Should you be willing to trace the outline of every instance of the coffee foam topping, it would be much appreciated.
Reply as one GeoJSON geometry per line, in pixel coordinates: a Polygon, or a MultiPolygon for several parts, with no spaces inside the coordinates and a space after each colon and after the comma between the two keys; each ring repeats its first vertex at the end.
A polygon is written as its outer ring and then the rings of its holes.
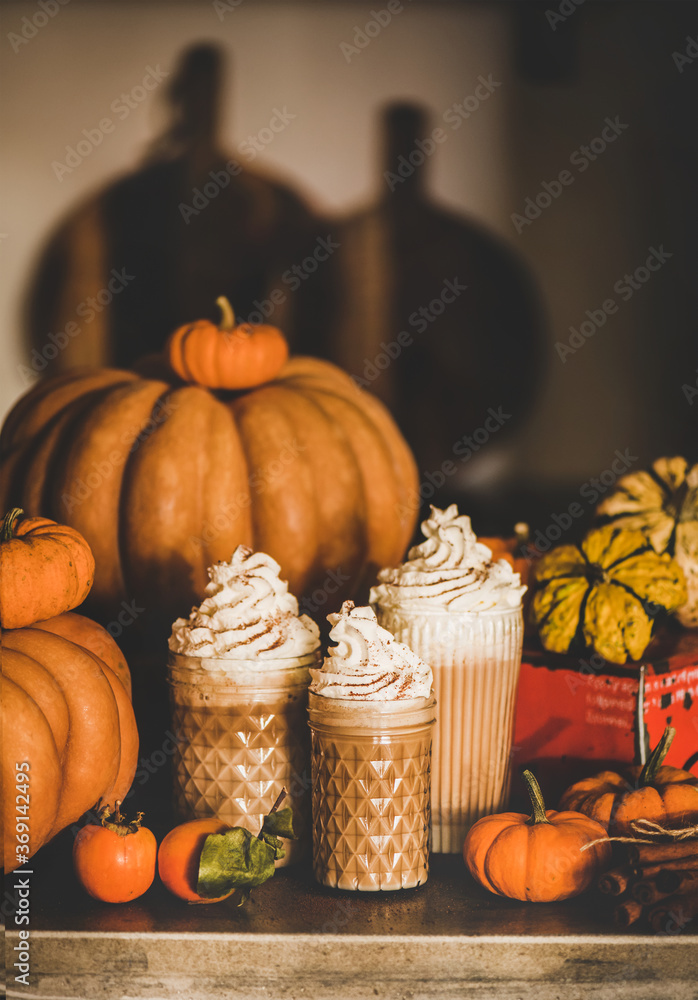
{"type": "Polygon", "coordinates": [[[469,517],[459,514],[456,503],[443,510],[431,506],[431,516],[420,525],[426,540],[409,550],[407,560],[398,567],[382,569],[378,575],[379,584],[370,590],[370,604],[419,609],[425,607],[455,611],[479,611],[519,607],[526,588],[507,560],[493,561],[491,549],[476,540],[469,517]]]}
{"type": "Polygon", "coordinates": [[[321,669],[311,669],[311,692],[329,698],[341,698],[372,701],[389,701],[429,697],[432,685],[432,670],[405,645],[394,639],[390,632],[378,625],[375,613],[370,607],[356,607],[352,601],[345,601],[340,612],[326,616],[331,625],[330,640],[338,644],[329,649],[321,669]]]}
{"type": "Polygon", "coordinates": [[[193,608],[188,619],[180,618],[174,622],[168,648],[176,653],[204,658],[224,657],[237,659],[298,657],[312,653],[319,648],[319,631],[317,625],[306,615],[299,616],[298,601],[288,590],[288,583],[279,578],[280,566],[271,556],[241,545],[236,548],[230,561],[217,563],[208,569],[209,582],[205,589],[206,596],[200,606],[193,608]]]}

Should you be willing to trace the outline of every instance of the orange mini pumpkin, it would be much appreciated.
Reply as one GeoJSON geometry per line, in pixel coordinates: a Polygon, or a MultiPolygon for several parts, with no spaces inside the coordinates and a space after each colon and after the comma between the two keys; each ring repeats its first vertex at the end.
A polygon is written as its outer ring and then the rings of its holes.
{"type": "Polygon", "coordinates": [[[42,517],[22,517],[24,511],[20,508],[14,508],[5,515],[0,532],[0,626],[4,629],[22,628],[71,610],[83,602],[91,589],[94,578],[95,562],[89,545],[80,533],[72,528],[42,517]]]}
{"type": "Polygon", "coordinates": [[[566,790],[560,801],[560,808],[577,810],[592,818],[613,835],[637,835],[631,824],[637,819],[648,819],[664,827],[679,828],[698,822],[698,777],[686,771],[670,766],[662,765],[675,734],[675,729],[667,727],[660,741],[652,752],[644,767],[632,766],[623,773],[604,771],[576,783],[566,790]]]}
{"type": "Polygon", "coordinates": [[[180,327],[171,336],[165,349],[171,368],[185,381],[217,389],[239,390],[254,387],[274,379],[288,358],[288,344],[280,330],[267,324],[235,323],[234,311],[225,297],[218,297],[217,304],[221,310],[221,322],[217,325],[207,320],[200,320],[180,327]]]}
{"type": "Polygon", "coordinates": [[[531,771],[524,771],[523,777],[527,785],[533,808],[532,816],[513,812],[491,815],[478,820],[468,833],[463,850],[465,862],[474,878],[487,889],[496,894],[525,901],[548,902],[566,899],[583,892],[611,860],[611,846],[605,830],[599,824],[578,812],[546,810],[538,783],[531,771]]]}

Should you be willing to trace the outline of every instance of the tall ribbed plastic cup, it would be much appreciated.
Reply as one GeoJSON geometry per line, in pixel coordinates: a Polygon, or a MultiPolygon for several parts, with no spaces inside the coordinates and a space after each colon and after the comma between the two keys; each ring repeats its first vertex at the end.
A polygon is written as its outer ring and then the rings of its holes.
{"type": "Polygon", "coordinates": [[[283,866],[299,858],[310,846],[310,781],[307,703],[310,667],[319,664],[319,654],[290,658],[244,660],[200,658],[170,653],[168,664],[171,712],[176,745],[173,766],[175,808],[182,820],[216,816],[232,826],[242,825],[256,834],[283,787],[289,794],[283,805],[292,805],[294,829],[299,840],[285,842],[286,857],[277,864],[283,866]]]}
{"type": "Polygon", "coordinates": [[[432,667],[438,711],[433,743],[431,794],[432,820],[432,852],[460,853],[467,831],[478,818],[504,809],[508,800],[510,780],[510,762],[514,714],[523,640],[523,616],[521,608],[472,612],[455,612],[436,610],[411,611],[393,606],[375,605],[378,622],[432,667]]]}
{"type": "Polygon", "coordinates": [[[431,749],[435,712],[434,697],[385,702],[329,698],[309,692],[309,713],[312,741],[313,868],[319,883],[335,888],[368,891],[393,890],[414,887],[424,883],[428,877],[431,749]]]}

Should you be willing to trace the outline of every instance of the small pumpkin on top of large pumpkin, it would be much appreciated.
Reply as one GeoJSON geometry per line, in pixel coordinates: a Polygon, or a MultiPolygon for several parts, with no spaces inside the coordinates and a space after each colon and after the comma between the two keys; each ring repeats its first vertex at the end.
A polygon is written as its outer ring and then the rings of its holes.
{"type": "Polygon", "coordinates": [[[221,319],[218,325],[206,320],[199,320],[178,328],[171,336],[166,346],[166,355],[170,365],[183,381],[202,385],[214,389],[248,389],[265,383],[276,377],[288,358],[288,343],[278,328],[266,324],[236,323],[232,307],[226,297],[219,297],[216,302],[221,311],[221,319]]]}
{"type": "Polygon", "coordinates": [[[13,501],[33,515],[40,512],[70,524],[88,540],[96,561],[95,582],[86,606],[101,620],[112,620],[124,601],[146,608],[147,616],[166,628],[183,608],[200,602],[207,582],[207,567],[228,558],[240,543],[267,552],[278,561],[291,590],[302,600],[338,584],[337,604],[369,585],[379,568],[399,562],[411,537],[419,503],[417,468],[410,450],[385,407],[336,366],[314,358],[286,357],[282,334],[244,323],[226,332],[230,317],[219,328],[207,321],[178,330],[168,347],[170,362],[187,383],[163,365],[155,377],[120,370],[77,370],[42,381],[21,398],[7,417],[0,435],[0,503],[13,501]]]}
{"type": "Polygon", "coordinates": [[[536,590],[532,604],[532,615],[544,647],[552,652],[567,653],[575,642],[584,643],[610,662],[620,664],[640,658],[650,641],[656,617],[661,613],[674,611],[686,600],[686,586],[681,568],[667,553],[657,554],[644,532],[627,530],[613,524],[590,530],[580,545],[561,545],[544,555],[535,565],[536,590]]]}

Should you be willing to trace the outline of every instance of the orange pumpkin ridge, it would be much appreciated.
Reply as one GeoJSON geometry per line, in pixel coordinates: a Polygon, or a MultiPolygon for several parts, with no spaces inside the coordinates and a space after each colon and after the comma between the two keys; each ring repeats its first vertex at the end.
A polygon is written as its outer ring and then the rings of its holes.
{"type": "MultiPolygon", "coordinates": [[[[4,738],[14,753],[3,755],[3,787],[14,786],[14,760],[30,764],[31,820],[30,858],[41,846],[101,800],[122,799],[130,788],[137,764],[138,734],[129,695],[115,672],[85,645],[78,645],[79,616],[71,614],[68,629],[75,637],[75,642],[61,634],[60,618],[42,623],[42,627],[8,630],[1,635],[3,670],[2,703],[4,738]]],[[[14,841],[8,837],[5,843],[5,871],[11,871],[20,863],[14,855],[14,841]]],[[[15,822],[13,796],[3,799],[3,820],[6,827],[15,822]]],[[[91,622],[84,630],[93,646],[97,645],[99,626],[91,622]]]]}

